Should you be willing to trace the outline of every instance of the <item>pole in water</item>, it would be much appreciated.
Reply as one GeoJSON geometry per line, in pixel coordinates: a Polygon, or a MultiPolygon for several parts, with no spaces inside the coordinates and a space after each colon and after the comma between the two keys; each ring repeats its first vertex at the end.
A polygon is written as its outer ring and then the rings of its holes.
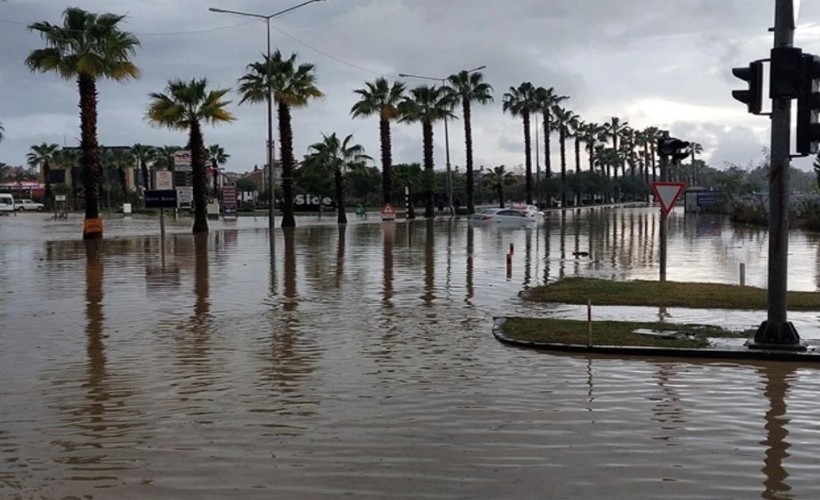
{"type": "Polygon", "coordinates": [[[511,278],[512,274],[512,254],[507,254],[506,257],[506,269],[507,279],[511,278]]]}
{"type": "Polygon", "coordinates": [[[512,255],[514,254],[514,243],[510,243],[509,246],[509,254],[512,255]]]}
{"type": "Polygon", "coordinates": [[[588,332],[588,346],[592,348],[592,319],[591,304],[591,300],[588,300],[587,309],[588,332]]]}
{"type": "Polygon", "coordinates": [[[160,217],[161,247],[161,257],[163,271],[165,266],[165,222],[164,209],[160,208],[160,217]]]}
{"type": "Polygon", "coordinates": [[[746,281],[745,277],[746,273],[746,267],[745,263],[740,263],[739,266],[739,276],[740,286],[745,286],[746,281]]]}

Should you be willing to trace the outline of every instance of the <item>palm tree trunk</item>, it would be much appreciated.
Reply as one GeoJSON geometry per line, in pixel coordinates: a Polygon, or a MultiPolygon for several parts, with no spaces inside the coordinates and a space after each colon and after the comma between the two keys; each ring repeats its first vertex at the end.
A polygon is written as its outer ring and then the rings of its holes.
{"type": "Polygon", "coordinates": [[[345,206],[345,191],[344,178],[340,169],[337,168],[334,175],[337,205],[337,224],[347,224],[347,220],[345,206]]]}
{"type": "Polygon", "coordinates": [[[200,123],[194,120],[191,124],[189,145],[191,152],[194,216],[193,234],[208,233],[206,189],[207,191],[207,180],[205,162],[206,153],[200,123]]]}
{"type": "Polygon", "coordinates": [[[291,227],[295,227],[293,170],[294,172],[293,141],[290,108],[287,104],[279,100],[277,100],[281,152],[282,170],[283,208],[283,213],[281,225],[282,228],[291,227]]]}
{"type": "Polygon", "coordinates": [[[50,163],[46,160],[43,165],[43,172],[45,188],[45,201],[44,205],[46,210],[50,211],[52,206],[52,192],[50,178],[50,163]]]}
{"type": "Polygon", "coordinates": [[[471,126],[471,108],[469,99],[462,99],[465,135],[466,157],[466,180],[467,210],[469,215],[475,213],[474,192],[473,150],[473,146],[471,126]]]}
{"type": "Polygon", "coordinates": [[[424,166],[426,177],[425,210],[425,218],[434,218],[434,204],[433,179],[434,175],[433,171],[434,167],[433,152],[433,131],[432,124],[428,121],[422,122],[423,132],[423,144],[424,166]]]}
{"type": "MultiPolygon", "coordinates": [[[[575,169],[576,176],[579,176],[578,180],[580,181],[580,137],[576,135],[575,140],[575,161],[576,171],[575,169]]],[[[579,206],[581,203],[581,191],[579,188],[576,192],[576,206],[579,206]]]]}
{"type": "Polygon", "coordinates": [[[530,124],[530,115],[528,110],[524,110],[522,114],[524,129],[525,157],[525,171],[526,193],[526,204],[532,204],[532,195],[533,191],[532,172],[531,149],[530,124]]]}
{"type": "Polygon", "coordinates": [[[144,159],[142,159],[140,164],[142,173],[144,190],[148,190],[151,189],[149,183],[149,177],[147,165],[144,159]]]}
{"type": "Polygon", "coordinates": [[[385,117],[380,118],[380,134],[382,165],[382,178],[383,200],[384,204],[392,203],[392,191],[393,187],[392,178],[392,167],[391,138],[390,125],[389,120],[385,117]]]}
{"type": "Polygon", "coordinates": [[[497,194],[499,201],[499,208],[505,208],[504,198],[503,191],[503,185],[499,184],[496,188],[497,194]]]}
{"type": "Polygon", "coordinates": [[[566,195],[566,153],[565,148],[566,130],[564,126],[562,125],[559,132],[560,149],[561,165],[561,206],[562,208],[566,207],[567,196],[566,195]]]}
{"type": "Polygon", "coordinates": [[[80,98],[81,137],[81,162],[83,169],[83,184],[85,203],[85,219],[83,233],[83,239],[102,239],[103,235],[102,222],[99,218],[99,207],[98,203],[99,193],[98,187],[100,179],[100,155],[97,140],[97,95],[95,78],[83,74],[78,77],[78,83],[80,98]]]}
{"type": "Polygon", "coordinates": [[[211,162],[212,166],[213,176],[213,199],[218,201],[219,197],[218,188],[218,163],[216,159],[212,158],[211,162]]]}
{"type": "Polygon", "coordinates": [[[545,162],[546,178],[549,179],[551,178],[551,154],[550,150],[551,124],[551,118],[549,110],[545,110],[544,113],[543,126],[544,136],[545,162]]]}

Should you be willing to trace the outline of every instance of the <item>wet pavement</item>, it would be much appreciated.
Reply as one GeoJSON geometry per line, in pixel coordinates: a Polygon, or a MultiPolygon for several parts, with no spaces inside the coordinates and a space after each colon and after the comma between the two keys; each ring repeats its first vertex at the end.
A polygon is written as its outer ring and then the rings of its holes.
{"type": "MultiPolygon", "coordinates": [[[[294,231],[276,230],[272,247],[265,218],[213,222],[207,238],[192,238],[189,219],[171,222],[163,253],[157,219],[118,217],[106,222],[106,238],[100,247],[80,242],[81,217],[56,222],[41,213],[0,218],[0,464],[0,498],[181,498],[434,498],[816,498],[820,493],[815,477],[820,437],[814,424],[820,380],[816,368],[791,364],[553,355],[502,346],[490,334],[493,316],[577,314],[577,307],[523,303],[519,291],[567,276],[591,276],[612,279],[657,279],[657,208],[583,210],[549,214],[546,221],[529,230],[471,227],[464,219],[389,223],[352,218],[347,228],[336,228],[333,216],[300,218],[294,231]],[[513,254],[509,275],[505,263],[512,244],[513,254]]],[[[739,264],[745,264],[747,284],[766,286],[766,230],[732,227],[725,220],[674,213],[670,221],[668,279],[737,283],[739,264]]],[[[766,313],[601,307],[595,315],[728,324],[742,328],[757,327],[766,313]]],[[[816,291],[818,284],[818,235],[796,232],[791,236],[789,290],[816,291]]],[[[817,313],[789,313],[803,338],[819,338],[817,313]]]]}

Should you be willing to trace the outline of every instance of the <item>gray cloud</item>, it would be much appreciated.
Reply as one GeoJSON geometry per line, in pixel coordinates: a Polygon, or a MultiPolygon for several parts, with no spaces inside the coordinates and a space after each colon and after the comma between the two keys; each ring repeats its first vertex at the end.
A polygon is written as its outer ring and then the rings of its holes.
{"type": "MultiPolygon", "coordinates": [[[[756,157],[766,141],[767,120],[743,113],[742,105],[731,99],[731,90],[741,86],[729,69],[768,55],[773,8],[770,2],[691,0],[685,2],[576,0],[511,0],[503,3],[484,0],[328,0],[305,7],[273,21],[272,45],[286,53],[297,52],[300,60],[315,63],[325,98],[294,112],[295,153],[299,156],[324,133],[352,134],[378,162],[379,149],[376,119],[352,119],[348,113],[356,98],[352,91],[381,74],[393,79],[401,72],[442,77],[459,70],[486,64],[485,77],[495,87],[495,103],[476,109],[473,122],[476,145],[476,165],[523,164],[521,122],[501,112],[501,96],[510,87],[527,80],[572,97],[566,104],[588,121],[602,121],[616,115],[638,127],[657,125],[705,145],[707,158],[717,167],[725,162],[742,163],[756,157]]],[[[214,86],[235,87],[247,64],[259,59],[265,48],[265,23],[256,19],[207,12],[209,6],[267,14],[294,4],[257,0],[165,1],[77,0],[74,5],[91,11],[127,13],[127,28],[143,41],[134,61],[143,69],[142,79],[129,83],[100,82],[100,142],[107,144],[183,144],[186,134],[150,127],[143,119],[149,92],[162,91],[170,78],[207,77],[214,86]]],[[[30,146],[44,141],[71,144],[79,134],[76,84],[53,75],[31,74],[22,62],[31,50],[42,47],[39,37],[25,28],[28,23],[43,20],[58,23],[63,6],[47,0],[9,0],[0,4],[0,86],[0,119],[6,127],[5,139],[0,145],[0,162],[22,164],[30,146]]],[[[244,171],[265,161],[265,105],[237,105],[238,97],[232,95],[236,123],[204,130],[206,141],[222,144],[231,155],[229,170],[244,171]]],[[[404,162],[421,161],[420,125],[394,124],[394,160],[404,162]]],[[[808,44],[820,40],[820,4],[804,2],[796,41],[808,44]]],[[[450,127],[452,165],[464,165],[463,125],[459,119],[450,127]]],[[[436,124],[436,168],[444,168],[443,128],[436,124]]],[[[406,80],[411,86],[422,81],[406,80]]]]}

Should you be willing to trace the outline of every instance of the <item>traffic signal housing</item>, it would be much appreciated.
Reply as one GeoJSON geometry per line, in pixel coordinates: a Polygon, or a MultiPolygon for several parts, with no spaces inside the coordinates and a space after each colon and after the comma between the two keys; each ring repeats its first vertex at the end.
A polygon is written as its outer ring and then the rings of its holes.
{"type": "Polygon", "coordinates": [[[801,86],[797,101],[796,136],[795,144],[797,153],[804,156],[818,153],[818,142],[820,142],[820,123],[818,123],[818,111],[820,111],[820,92],[818,88],[818,79],[820,79],[820,58],[811,54],[803,54],[802,59],[801,86]]]}
{"type": "Polygon", "coordinates": [[[732,69],[733,75],[738,78],[747,82],[748,86],[748,90],[736,90],[732,91],[732,96],[737,100],[746,104],[748,112],[754,114],[761,114],[762,107],[763,83],[763,63],[760,61],[754,61],[746,67],[737,67],[732,69]]]}
{"type": "Polygon", "coordinates": [[[661,138],[658,142],[658,151],[660,155],[671,157],[673,161],[687,158],[690,153],[690,142],[684,141],[674,138],[661,138]]]}

